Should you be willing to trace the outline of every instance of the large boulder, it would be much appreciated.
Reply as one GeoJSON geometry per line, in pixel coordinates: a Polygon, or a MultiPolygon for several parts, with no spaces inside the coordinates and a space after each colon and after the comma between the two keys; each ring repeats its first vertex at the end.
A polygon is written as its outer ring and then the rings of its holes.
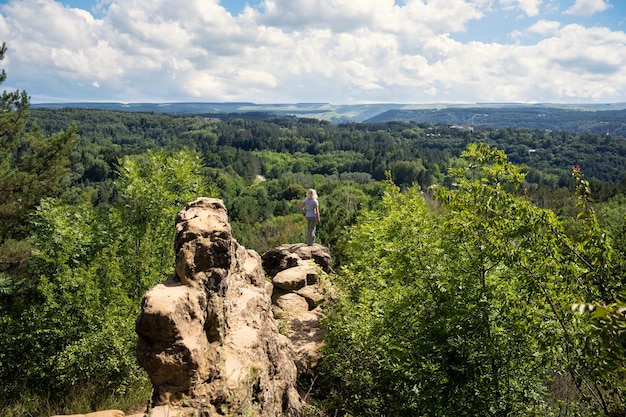
{"type": "Polygon", "coordinates": [[[177,215],[175,244],[176,254],[175,273],[164,282],[156,286],[145,294],[136,326],[138,336],[137,355],[139,363],[146,371],[154,387],[152,402],[154,409],[174,407],[178,416],[201,415],[210,417],[228,415],[281,416],[302,416],[302,402],[296,388],[297,371],[290,340],[279,332],[277,324],[273,317],[271,298],[274,287],[265,278],[261,257],[255,252],[247,250],[233,238],[223,202],[217,199],[201,198],[191,203],[177,215]]]}
{"type": "Polygon", "coordinates": [[[273,277],[279,272],[291,268],[300,264],[304,261],[310,260],[328,274],[334,273],[332,266],[332,259],[330,251],[328,248],[318,244],[309,245],[300,243],[302,244],[288,244],[280,246],[267,252],[262,255],[263,267],[268,275],[273,277]]]}

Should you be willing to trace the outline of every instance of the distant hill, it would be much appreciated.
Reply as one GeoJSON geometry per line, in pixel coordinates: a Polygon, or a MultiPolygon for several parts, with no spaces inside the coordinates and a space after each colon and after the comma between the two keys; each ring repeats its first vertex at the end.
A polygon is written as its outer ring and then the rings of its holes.
{"type": "Polygon", "coordinates": [[[277,116],[288,116],[312,118],[329,121],[336,124],[351,122],[377,123],[392,121],[405,121],[440,124],[484,127],[491,126],[495,128],[510,127],[537,129],[564,130],[580,133],[614,134],[626,136],[626,103],[598,104],[525,104],[503,103],[459,104],[396,104],[392,103],[337,105],[326,103],[305,103],[261,104],[246,102],[205,103],[199,102],[164,103],[112,103],[84,102],[82,103],[42,103],[32,104],[32,108],[86,108],[119,111],[150,112],[183,115],[198,115],[226,120],[238,117],[257,120],[277,116]]]}
{"type": "Polygon", "coordinates": [[[626,135],[626,109],[616,110],[588,110],[539,107],[509,107],[501,108],[475,107],[473,108],[457,108],[406,110],[390,110],[363,121],[367,123],[376,123],[392,121],[403,121],[422,122],[438,124],[501,128],[505,127],[572,131],[581,134],[588,133],[626,135]]]}
{"type": "Polygon", "coordinates": [[[245,102],[205,103],[196,102],[164,103],[125,103],[103,102],[78,102],[76,103],[42,103],[32,104],[32,108],[47,108],[51,109],[72,108],[85,108],[118,111],[151,112],[184,115],[201,115],[223,119],[231,118],[236,116],[248,118],[253,115],[265,114],[269,116],[291,116],[312,118],[329,121],[334,123],[349,122],[360,122],[366,119],[374,117],[389,110],[407,108],[404,104],[373,104],[351,105],[333,105],[326,103],[258,104],[245,102]]]}

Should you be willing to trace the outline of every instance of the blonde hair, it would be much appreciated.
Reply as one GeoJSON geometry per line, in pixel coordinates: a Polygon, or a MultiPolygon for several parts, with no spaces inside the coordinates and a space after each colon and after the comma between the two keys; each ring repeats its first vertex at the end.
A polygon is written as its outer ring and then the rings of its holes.
{"type": "Polygon", "coordinates": [[[307,192],[307,198],[313,200],[317,200],[318,198],[316,191],[317,190],[310,188],[307,192]]]}

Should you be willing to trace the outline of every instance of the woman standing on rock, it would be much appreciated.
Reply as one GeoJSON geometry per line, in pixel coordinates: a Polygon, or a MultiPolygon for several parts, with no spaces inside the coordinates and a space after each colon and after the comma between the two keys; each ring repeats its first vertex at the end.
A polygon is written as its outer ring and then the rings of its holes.
{"type": "Polygon", "coordinates": [[[313,189],[309,189],[307,192],[307,197],[299,206],[300,210],[306,209],[306,217],[308,226],[307,229],[307,244],[310,246],[314,244],[315,238],[315,234],[316,226],[320,221],[320,217],[318,199],[317,192],[313,189]]]}

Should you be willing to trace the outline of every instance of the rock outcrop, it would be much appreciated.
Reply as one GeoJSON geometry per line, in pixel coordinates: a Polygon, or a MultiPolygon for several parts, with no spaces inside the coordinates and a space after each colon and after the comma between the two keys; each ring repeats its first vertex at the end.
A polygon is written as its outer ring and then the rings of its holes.
{"type": "Polygon", "coordinates": [[[177,415],[201,415],[211,417],[220,415],[297,416],[302,415],[302,401],[296,389],[297,369],[294,362],[293,345],[287,337],[280,333],[272,311],[273,286],[265,277],[261,258],[256,252],[244,249],[232,236],[225,206],[221,200],[202,198],[191,203],[177,215],[175,240],[176,258],[175,274],[145,294],[136,328],[138,334],[137,355],[139,363],[147,372],[154,388],[153,407],[175,407],[177,415]]]}
{"type": "Polygon", "coordinates": [[[263,266],[267,274],[271,277],[273,286],[272,306],[275,317],[283,327],[285,333],[292,342],[294,354],[294,360],[297,366],[299,377],[312,376],[321,358],[320,348],[323,342],[324,332],[320,322],[323,317],[322,304],[327,298],[329,285],[321,281],[321,277],[326,274],[333,273],[331,254],[327,247],[319,245],[294,244],[281,246],[262,255],[263,266]]]}
{"type": "MultiPolygon", "coordinates": [[[[312,391],[315,369],[321,358],[320,350],[324,335],[320,321],[323,316],[322,305],[328,296],[329,283],[322,278],[333,272],[330,251],[323,246],[298,244],[281,246],[260,256],[256,252],[247,250],[233,239],[224,203],[217,199],[201,198],[191,203],[177,215],[175,240],[176,260],[175,274],[145,294],[136,326],[138,336],[137,357],[140,364],[147,372],[154,388],[147,413],[134,414],[126,417],[172,417],[246,415],[262,417],[298,417],[303,415],[303,401],[297,390],[297,380],[306,392],[305,398],[312,391]],[[305,378],[311,377],[308,388],[305,378]]],[[[125,413],[117,409],[74,416],[79,417],[125,417],[125,413]]]]}

